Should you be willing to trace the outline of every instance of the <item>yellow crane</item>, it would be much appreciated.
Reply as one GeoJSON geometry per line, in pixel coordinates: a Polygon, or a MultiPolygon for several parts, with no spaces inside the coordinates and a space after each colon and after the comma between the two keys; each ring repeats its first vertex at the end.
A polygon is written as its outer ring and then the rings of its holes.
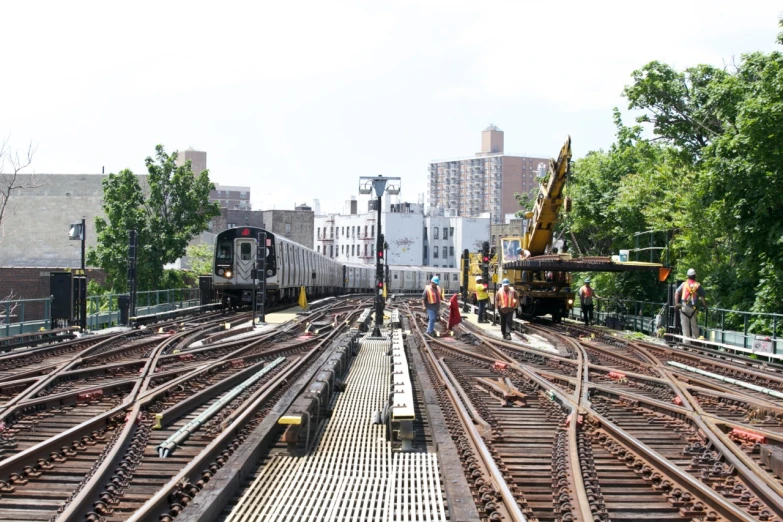
{"type": "Polygon", "coordinates": [[[544,255],[552,243],[554,230],[561,208],[567,203],[563,195],[563,191],[570,168],[572,154],[571,147],[571,140],[570,135],[562,147],[557,160],[551,160],[546,177],[541,182],[534,209],[526,213],[527,227],[522,242],[522,248],[527,251],[525,256],[535,256],[544,255]]]}

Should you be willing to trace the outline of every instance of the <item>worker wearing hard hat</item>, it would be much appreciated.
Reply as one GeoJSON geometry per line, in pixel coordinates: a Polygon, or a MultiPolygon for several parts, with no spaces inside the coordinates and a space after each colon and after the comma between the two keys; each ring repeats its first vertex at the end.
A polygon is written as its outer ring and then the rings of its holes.
{"type": "Polygon", "coordinates": [[[481,276],[475,278],[476,286],[476,295],[478,306],[478,323],[484,323],[488,322],[485,316],[486,308],[489,301],[488,285],[481,276]]]}
{"type": "Polygon", "coordinates": [[[441,301],[443,300],[441,291],[438,286],[440,281],[438,276],[434,276],[431,280],[431,282],[425,289],[422,297],[423,299],[423,306],[428,315],[428,328],[426,333],[430,335],[434,335],[434,329],[437,319],[441,301]]]}
{"type": "Polygon", "coordinates": [[[584,281],[584,285],[579,289],[578,294],[580,301],[580,309],[584,320],[585,326],[589,326],[590,323],[594,323],[593,319],[594,299],[599,297],[591,286],[591,279],[587,277],[584,281]]]}
{"type": "Polygon", "coordinates": [[[685,344],[690,344],[689,338],[699,338],[699,330],[697,318],[700,303],[707,309],[706,293],[704,289],[696,280],[696,271],[692,268],[687,271],[688,279],[678,287],[675,293],[675,307],[680,309],[682,330],[685,344]]]}
{"type": "Polygon", "coordinates": [[[500,314],[500,318],[501,332],[504,339],[511,340],[511,332],[513,329],[513,319],[518,303],[518,299],[515,290],[511,287],[508,279],[504,278],[502,281],[502,286],[495,296],[495,305],[500,314]]]}

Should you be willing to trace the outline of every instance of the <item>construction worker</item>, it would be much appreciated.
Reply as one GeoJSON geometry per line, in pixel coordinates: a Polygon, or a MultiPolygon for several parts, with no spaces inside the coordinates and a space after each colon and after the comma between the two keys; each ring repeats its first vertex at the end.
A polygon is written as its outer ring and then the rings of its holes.
{"type": "Polygon", "coordinates": [[[584,285],[579,289],[578,293],[580,301],[580,308],[584,320],[585,326],[589,326],[590,322],[594,324],[593,315],[594,304],[593,299],[598,297],[594,290],[590,285],[591,281],[589,277],[584,280],[584,285]]]}
{"type": "Polygon", "coordinates": [[[699,329],[697,319],[698,306],[700,301],[706,309],[707,308],[706,293],[703,287],[695,280],[696,276],[696,271],[692,268],[687,271],[688,279],[679,286],[675,292],[675,307],[680,310],[682,330],[685,344],[690,344],[689,338],[699,338],[699,329]]]}
{"type": "Polygon", "coordinates": [[[513,327],[513,319],[518,303],[518,299],[515,290],[511,287],[508,278],[502,279],[502,286],[495,296],[495,304],[500,314],[500,322],[503,339],[510,340],[513,327]]]}
{"type": "Polygon", "coordinates": [[[423,295],[423,306],[428,315],[428,328],[426,333],[430,335],[434,335],[434,329],[442,299],[442,293],[438,286],[440,281],[438,276],[434,276],[431,281],[431,284],[426,286],[423,295]]]}
{"type": "Polygon", "coordinates": [[[488,284],[483,282],[482,276],[476,277],[476,293],[478,305],[478,323],[484,323],[488,322],[485,317],[486,308],[489,301],[488,284]]]}

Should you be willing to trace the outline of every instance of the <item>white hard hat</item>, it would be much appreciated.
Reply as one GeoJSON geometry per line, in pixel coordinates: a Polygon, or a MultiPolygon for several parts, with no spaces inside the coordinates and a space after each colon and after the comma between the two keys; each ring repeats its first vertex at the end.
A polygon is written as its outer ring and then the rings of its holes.
{"type": "Polygon", "coordinates": [[[476,283],[477,282],[482,280],[482,277],[481,276],[477,276],[475,279],[476,283]]]}
{"type": "Polygon", "coordinates": [[[687,276],[690,277],[697,275],[695,269],[691,268],[687,271],[687,276]]]}

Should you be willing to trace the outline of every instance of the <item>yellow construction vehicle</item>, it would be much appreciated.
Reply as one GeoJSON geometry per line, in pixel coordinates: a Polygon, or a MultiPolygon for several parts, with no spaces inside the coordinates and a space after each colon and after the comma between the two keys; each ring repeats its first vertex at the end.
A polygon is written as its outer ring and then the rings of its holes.
{"type": "Polygon", "coordinates": [[[562,195],[571,164],[571,140],[570,135],[562,147],[557,160],[550,160],[547,174],[541,182],[534,208],[525,214],[526,227],[522,237],[502,237],[498,279],[508,278],[519,295],[519,303],[518,316],[528,318],[536,316],[551,315],[554,322],[559,322],[573,306],[575,294],[571,287],[570,274],[564,270],[556,270],[557,262],[570,261],[571,255],[567,253],[558,253],[552,246],[555,226],[561,209],[570,210],[570,200],[562,195]],[[515,269],[508,266],[509,263],[531,258],[550,261],[548,269],[515,269]]]}

